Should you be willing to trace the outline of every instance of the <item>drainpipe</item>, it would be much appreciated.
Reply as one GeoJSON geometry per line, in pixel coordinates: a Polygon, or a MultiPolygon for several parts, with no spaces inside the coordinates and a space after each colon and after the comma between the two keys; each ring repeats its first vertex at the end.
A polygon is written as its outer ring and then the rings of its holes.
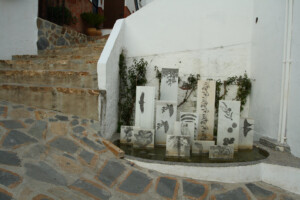
{"type": "Polygon", "coordinates": [[[286,8],[285,25],[284,46],[283,59],[282,76],[281,93],[281,97],[280,114],[279,125],[278,142],[283,143],[281,144],[286,143],[287,135],[286,129],[287,123],[288,100],[289,90],[290,75],[291,57],[291,51],[292,33],[293,11],[293,0],[286,0],[286,8]]]}

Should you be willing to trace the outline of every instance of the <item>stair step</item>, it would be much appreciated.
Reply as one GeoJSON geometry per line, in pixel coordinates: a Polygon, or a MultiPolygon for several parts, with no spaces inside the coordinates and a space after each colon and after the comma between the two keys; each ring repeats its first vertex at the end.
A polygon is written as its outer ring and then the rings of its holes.
{"type": "Polygon", "coordinates": [[[98,88],[97,74],[91,74],[88,72],[61,71],[36,70],[0,70],[0,79],[2,83],[8,83],[12,84],[13,83],[22,84],[45,85],[51,85],[67,87],[90,88],[98,88]]]}
{"type": "Polygon", "coordinates": [[[50,55],[67,55],[65,54],[72,55],[87,55],[89,54],[100,55],[104,47],[103,44],[102,46],[92,47],[83,47],[65,48],[58,49],[46,50],[42,50],[38,52],[39,57],[40,56],[45,55],[49,56],[50,55]]]}
{"type": "Polygon", "coordinates": [[[51,56],[45,55],[16,55],[12,56],[12,60],[38,60],[51,61],[59,59],[60,60],[80,59],[99,59],[100,55],[72,55],[66,54],[68,55],[49,55],[51,56]]]}
{"type": "Polygon", "coordinates": [[[97,59],[93,59],[95,60],[55,60],[51,61],[35,60],[29,60],[25,61],[21,60],[0,60],[0,70],[53,70],[60,71],[66,70],[78,72],[85,71],[90,73],[91,74],[96,74],[97,72],[97,59]]]}
{"type": "Polygon", "coordinates": [[[49,109],[61,112],[68,114],[72,114],[77,115],[83,118],[98,120],[98,100],[100,93],[105,96],[105,91],[78,88],[56,87],[30,86],[22,84],[0,84],[0,99],[17,103],[38,107],[45,109],[49,109]]]}

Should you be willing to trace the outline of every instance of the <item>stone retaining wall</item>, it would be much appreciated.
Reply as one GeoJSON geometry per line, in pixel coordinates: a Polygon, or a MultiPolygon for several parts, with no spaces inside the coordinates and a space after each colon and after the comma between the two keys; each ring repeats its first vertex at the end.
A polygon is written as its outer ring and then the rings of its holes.
{"type": "Polygon", "coordinates": [[[38,35],[38,39],[37,44],[38,50],[52,49],[56,46],[75,45],[73,44],[85,43],[88,41],[87,36],[81,33],[79,33],[69,28],[60,26],[43,19],[39,18],[37,19],[38,35]]]}

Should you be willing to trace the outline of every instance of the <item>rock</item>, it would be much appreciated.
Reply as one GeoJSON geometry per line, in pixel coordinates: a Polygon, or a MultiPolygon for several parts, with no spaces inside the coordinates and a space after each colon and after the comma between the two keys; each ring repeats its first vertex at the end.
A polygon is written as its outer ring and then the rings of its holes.
{"type": "Polygon", "coordinates": [[[177,193],[178,188],[179,186],[176,179],[175,178],[163,177],[159,177],[158,182],[157,180],[156,192],[163,197],[170,199],[176,199],[177,193]]]}
{"type": "Polygon", "coordinates": [[[85,129],[85,128],[81,126],[77,126],[73,128],[73,132],[76,133],[81,133],[86,130],[85,129]]]}
{"type": "Polygon", "coordinates": [[[26,169],[26,175],[38,181],[49,183],[56,185],[66,186],[67,184],[67,182],[64,176],[56,171],[56,170],[44,162],[40,161],[39,163],[35,165],[36,164],[27,163],[24,165],[26,169]]]}
{"type": "Polygon", "coordinates": [[[55,139],[50,142],[49,143],[50,146],[60,150],[63,151],[67,152],[72,154],[76,152],[78,149],[79,148],[77,144],[76,144],[72,141],[68,139],[64,138],[57,138],[55,139]]]}
{"type": "Polygon", "coordinates": [[[20,166],[21,162],[21,161],[17,155],[17,153],[12,152],[8,151],[4,151],[0,150],[0,164],[11,165],[16,166],[20,166]]]}
{"type": "Polygon", "coordinates": [[[48,46],[49,48],[49,43],[47,39],[43,36],[39,38],[37,42],[38,51],[39,50],[43,50],[47,49],[48,46]]]}
{"type": "Polygon", "coordinates": [[[90,140],[86,137],[84,137],[80,139],[82,142],[83,143],[94,150],[94,151],[99,152],[105,149],[106,149],[104,145],[103,144],[99,144],[94,142],[90,140]]]}
{"type": "Polygon", "coordinates": [[[0,125],[8,129],[14,129],[25,128],[25,126],[21,121],[15,120],[1,120],[0,123],[0,125]]]}
{"type": "Polygon", "coordinates": [[[191,197],[197,199],[205,199],[208,193],[208,189],[207,185],[199,183],[199,182],[192,180],[184,180],[182,181],[183,185],[183,195],[189,197],[191,197]]]}
{"type": "Polygon", "coordinates": [[[152,181],[152,179],[150,178],[145,174],[139,171],[132,171],[122,183],[119,187],[119,190],[126,193],[134,195],[143,193],[147,191],[152,181]]]}
{"type": "Polygon", "coordinates": [[[44,138],[45,140],[46,136],[47,122],[38,120],[38,122],[37,120],[33,126],[32,126],[28,132],[28,134],[29,134],[34,137],[38,139],[42,139],[44,138]]]}
{"type": "Polygon", "coordinates": [[[82,180],[78,179],[69,187],[72,189],[77,190],[89,196],[94,198],[95,199],[99,199],[97,198],[104,200],[108,200],[111,196],[110,192],[109,192],[106,190],[101,186],[97,184],[87,180],[82,180]]]}
{"type": "Polygon", "coordinates": [[[4,185],[5,186],[10,188],[14,188],[15,187],[21,183],[22,179],[19,175],[13,172],[3,169],[0,168],[0,184],[4,185]]]}
{"type": "Polygon", "coordinates": [[[252,193],[257,199],[275,199],[277,195],[272,192],[268,190],[262,188],[252,183],[248,183],[247,185],[246,183],[246,186],[252,193]]]}
{"type": "Polygon", "coordinates": [[[41,155],[41,154],[45,153],[46,149],[46,147],[45,146],[40,144],[36,144],[27,151],[25,152],[23,156],[24,158],[39,159],[39,158],[41,155]]]}
{"type": "Polygon", "coordinates": [[[0,199],[3,200],[12,200],[12,194],[3,189],[0,188],[0,199]]]}
{"type": "Polygon", "coordinates": [[[30,119],[26,119],[24,122],[28,124],[32,124],[34,121],[35,120],[28,118],[30,119]]]}
{"type": "Polygon", "coordinates": [[[92,164],[92,160],[94,159],[95,155],[94,153],[91,153],[83,149],[79,155],[81,158],[82,159],[88,164],[92,164]]]}
{"type": "Polygon", "coordinates": [[[72,126],[75,126],[79,124],[79,121],[76,119],[75,119],[70,122],[72,126]]]}
{"type": "Polygon", "coordinates": [[[231,190],[229,191],[224,193],[218,194],[212,197],[214,198],[211,199],[219,200],[223,200],[228,199],[233,200],[237,199],[235,200],[250,200],[250,198],[248,194],[247,194],[245,190],[244,191],[241,187],[233,190],[231,190]]]}
{"type": "Polygon", "coordinates": [[[57,115],[54,117],[61,121],[68,121],[68,117],[67,116],[57,115]]]}
{"type": "Polygon", "coordinates": [[[118,162],[114,161],[108,161],[104,166],[97,177],[96,178],[104,184],[109,187],[111,187],[115,184],[117,179],[122,175],[125,170],[125,169],[124,165],[118,162]]]}
{"type": "Polygon", "coordinates": [[[62,37],[59,37],[56,44],[58,46],[63,46],[67,44],[66,40],[62,37]]]}
{"type": "Polygon", "coordinates": [[[17,148],[18,146],[30,143],[37,142],[37,140],[33,138],[30,137],[24,133],[17,130],[13,130],[9,132],[3,141],[2,146],[4,147],[13,148],[17,148]]]}
{"type": "Polygon", "coordinates": [[[6,118],[7,114],[7,107],[5,106],[0,106],[0,116],[3,116],[1,117],[6,118]]]}

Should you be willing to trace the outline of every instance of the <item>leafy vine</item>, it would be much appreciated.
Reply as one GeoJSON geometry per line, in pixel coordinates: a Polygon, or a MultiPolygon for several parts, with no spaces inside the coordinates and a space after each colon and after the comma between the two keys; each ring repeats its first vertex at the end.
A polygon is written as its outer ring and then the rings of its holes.
{"type": "Polygon", "coordinates": [[[136,86],[144,86],[147,82],[146,74],[147,70],[148,62],[141,58],[138,62],[135,58],[133,61],[133,65],[128,68],[126,64],[126,59],[124,54],[122,51],[119,58],[119,74],[120,78],[119,93],[119,100],[118,104],[119,108],[118,113],[118,127],[119,131],[121,125],[133,125],[133,113],[135,105],[136,93],[136,86]]]}

